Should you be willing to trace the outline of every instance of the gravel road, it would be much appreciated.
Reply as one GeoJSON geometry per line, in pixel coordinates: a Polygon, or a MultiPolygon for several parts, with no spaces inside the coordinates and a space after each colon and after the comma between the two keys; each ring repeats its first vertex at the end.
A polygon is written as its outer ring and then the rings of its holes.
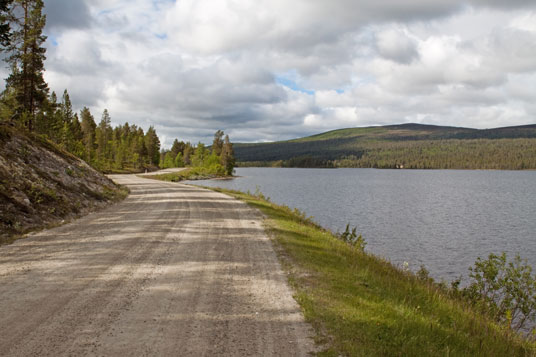
{"type": "Polygon", "coordinates": [[[133,175],[118,175],[111,178],[131,188],[131,195],[124,201],[105,210],[60,227],[34,234],[11,245],[0,247],[0,356],[74,356],[87,355],[110,356],[204,356],[221,355],[254,356],[302,356],[314,350],[311,328],[306,324],[288,286],[269,239],[264,232],[260,215],[243,203],[221,194],[184,185],[144,179],[133,175]]]}

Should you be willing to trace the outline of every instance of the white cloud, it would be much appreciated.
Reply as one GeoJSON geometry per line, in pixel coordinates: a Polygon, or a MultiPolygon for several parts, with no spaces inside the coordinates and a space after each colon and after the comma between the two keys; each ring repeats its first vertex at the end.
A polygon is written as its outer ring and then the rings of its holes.
{"type": "Polygon", "coordinates": [[[260,141],[287,139],[341,127],[396,123],[413,121],[438,124],[483,127],[534,123],[536,62],[536,14],[534,1],[424,0],[371,2],[364,0],[305,1],[261,0],[253,2],[238,0],[211,1],[207,0],[97,0],[68,3],[64,0],[47,0],[46,5],[50,10],[48,33],[55,42],[48,45],[46,78],[51,88],[61,93],[67,87],[78,109],[89,105],[97,119],[104,108],[109,108],[114,123],[128,122],[143,126],[154,125],[169,145],[175,136],[190,141],[209,140],[216,129],[224,129],[235,141],[260,141]]]}
{"type": "Polygon", "coordinates": [[[407,30],[394,28],[388,28],[384,30],[378,31],[376,35],[377,41],[378,53],[385,58],[404,64],[409,64],[418,57],[418,53],[416,43],[416,41],[408,35],[407,30]]]}

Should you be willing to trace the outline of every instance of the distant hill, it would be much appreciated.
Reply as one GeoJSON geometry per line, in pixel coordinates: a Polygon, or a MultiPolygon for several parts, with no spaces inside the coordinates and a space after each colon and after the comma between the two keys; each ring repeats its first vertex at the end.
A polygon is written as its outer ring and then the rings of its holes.
{"type": "Polygon", "coordinates": [[[241,166],[329,167],[419,168],[428,169],[434,168],[447,169],[536,169],[536,124],[490,129],[482,129],[414,124],[395,125],[341,129],[293,140],[268,143],[234,144],[236,158],[241,166]]]}
{"type": "Polygon", "coordinates": [[[38,135],[21,133],[9,126],[0,124],[0,244],[11,240],[18,235],[34,230],[57,224],[82,215],[106,205],[113,201],[126,196],[126,190],[119,187],[106,177],[90,167],[87,163],[60,149],[51,142],[38,135]]]}

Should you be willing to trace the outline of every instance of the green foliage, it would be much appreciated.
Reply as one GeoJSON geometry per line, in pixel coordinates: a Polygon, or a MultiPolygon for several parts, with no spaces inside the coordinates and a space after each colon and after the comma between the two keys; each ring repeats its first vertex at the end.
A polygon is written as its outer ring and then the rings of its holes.
{"type": "Polygon", "coordinates": [[[263,194],[259,185],[256,185],[256,189],[254,194],[252,195],[262,200],[269,201],[270,201],[268,197],[267,197],[263,194]]]}
{"type": "Polygon", "coordinates": [[[356,232],[357,228],[358,227],[354,227],[354,228],[350,230],[350,226],[348,223],[347,225],[344,232],[340,233],[338,236],[341,240],[363,252],[365,249],[367,243],[365,241],[361,234],[358,236],[356,232]]]}
{"type": "Polygon", "coordinates": [[[175,161],[173,155],[174,154],[170,151],[168,151],[165,155],[163,162],[161,162],[160,167],[165,169],[167,168],[171,168],[175,167],[175,161]]]}
{"type": "Polygon", "coordinates": [[[224,143],[223,139],[224,133],[222,130],[218,130],[215,134],[212,146],[212,150],[218,157],[221,156],[222,151],[223,149],[224,143]]]}
{"type": "Polygon", "coordinates": [[[219,177],[221,176],[212,172],[208,169],[203,167],[190,167],[180,171],[176,172],[162,174],[150,175],[146,175],[142,177],[146,178],[153,179],[164,181],[173,182],[178,182],[186,180],[198,180],[209,179],[219,177]]]}
{"type": "Polygon", "coordinates": [[[195,149],[194,153],[191,158],[191,165],[194,167],[202,167],[204,166],[204,162],[209,153],[208,149],[206,147],[203,143],[199,142],[197,146],[195,149]]]}
{"type": "Polygon", "coordinates": [[[0,44],[2,47],[6,47],[10,45],[11,35],[11,30],[8,20],[7,22],[9,5],[14,1],[12,0],[1,0],[0,3],[0,44]]]}
{"type": "Polygon", "coordinates": [[[220,130],[215,133],[213,146],[209,149],[201,142],[195,147],[189,143],[179,142],[176,138],[170,151],[163,150],[160,154],[161,161],[160,168],[182,167],[189,166],[199,173],[199,177],[206,177],[207,175],[212,177],[225,176],[231,176],[234,171],[235,163],[234,152],[228,134],[223,140],[224,132],[220,130]]]}
{"type": "Polygon", "coordinates": [[[525,262],[517,255],[512,261],[508,261],[504,252],[500,255],[490,254],[486,260],[478,258],[474,266],[470,268],[470,277],[472,281],[470,285],[464,289],[463,293],[468,297],[473,304],[484,311],[498,321],[505,324],[515,331],[520,331],[530,323],[534,324],[536,317],[536,278],[532,273],[532,267],[525,262]]]}
{"type": "Polygon", "coordinates": [[[151,126],[148,130],[145,136],[145,146],[147,151],[147,155],[149,159],[149,164],[153,165],[158,166],[160,159],[159,150],[160,152],[160,141],[156,133],[155,129],[151,126]]]}
{"type": "Polygon", "coordinates": [[[43,77],[46,48],[44,46],[46,39],[43,33],[47,17],[42,13],[44,5],[43,0],[15,0],[12,5],[8,16],[13,33],[10,37],[10,43],[7,49],[9,53],[5,60],[10,65],[11,73],[6,80],[6,87],[13,91],[15,102],[14,101],[12,121],[17,121],[30,131],[34,130],[35,121],[38,115],[45,113],[47,101],[48,86],[43,77]]]}
{"type": "Polygon", "coordinates": [[[182,152],[178,152],[174,160],[174,167],[184,167],[185,165],[183,158],[183,154],[182,152]]]}
{"type": "MultiPolygon", "coordinates": [[[[226,175],[230,176],[233,174],[236,160],[235,159],[233,145],[230,141],[229,137],[230,136],[226,135],[222,146],[220,158],[220,163],[224,170],[226,175]]],[[[221,134],[223,135],[223,131],[221,134]]]]}
{"type": "Polygon", "coordinates": [[[415,273],[418,279],[424,282],[431,283],[435,282],[434,281],[433,278],[431,278],[429,274],[430,274],[428,269],[423,265],[421,265],[418,271],[415,273]]]}
{"type": "Polygon", "coordinates": [[[82,142],[84,146],[84,155],[83,159],[90,164],[95,162],[95,150],[97,146],[96,139],[96,124],[93,116],[88,108],[84,107],[80,114],[81,122],[82,138],[82,142]]]}

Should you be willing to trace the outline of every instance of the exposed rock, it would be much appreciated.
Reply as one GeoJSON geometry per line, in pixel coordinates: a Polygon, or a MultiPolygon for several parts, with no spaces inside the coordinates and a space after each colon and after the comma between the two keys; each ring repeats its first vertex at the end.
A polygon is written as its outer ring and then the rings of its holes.
{"type": "Polygon", "coordinates": [[[38,135],[28,135],[19,133],[13,128],[0,125],[0,243],[8,241],[21,234],[51,225],[61,224],[65,220],[69,220],[88,213],[126,196],[127,190],[117,186],[105,176],[95,170],[83,161],[57,147],[49,141],[38,135]]]}

